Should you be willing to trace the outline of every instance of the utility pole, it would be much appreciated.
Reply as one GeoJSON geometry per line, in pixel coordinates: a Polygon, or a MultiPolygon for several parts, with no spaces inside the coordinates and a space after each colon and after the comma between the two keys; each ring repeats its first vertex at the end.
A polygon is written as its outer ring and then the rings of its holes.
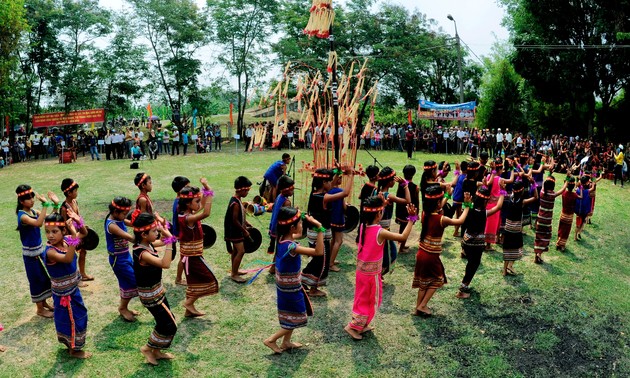
{"type": "Polygon", "coordinates": [[[458,56],[458,63],[459,85],[459,91],[460,103],[464,103],[463,85],[462,76],[462,63],[461,44],[457,29],[457,25],[455,19],[449,13],[446,17],[450,20],[454,22],[455,28],[455,36],[457,48],[458,56]]]}

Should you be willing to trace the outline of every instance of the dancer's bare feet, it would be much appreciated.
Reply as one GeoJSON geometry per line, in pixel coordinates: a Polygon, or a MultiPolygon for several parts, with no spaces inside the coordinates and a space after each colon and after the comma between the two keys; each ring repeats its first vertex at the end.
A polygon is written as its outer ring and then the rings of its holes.
{"type": "Polygon", "coordinates": [[[284,341],[280,346],[281,349],[285,350],[298,349],[303,347],[303,344],[295,342],[284,343],[284,341]]]}
{"type": "Polygon", "coordinates": [[[171,360],[169,359],[174,359],[174,355],[170,353],[166,352],[162,352],[161,350],[155,349],[153,353],[155,357],[157,360],[166,359],[171,360]]]}
{"type": "Polygon", "coordinates": [[[186,281],[182,279],[183,280],[176,280],[175,283],[176,285],[183,286],[187,286],[187,282],[186,281]]]}
{"type": "Polygon", "coordinates": [[[94,276],[92,276],[85,274],[81,274],[82,278],[82,281],[92,281],[94,280],[94,276]]]}
{"type": "Polygon", "coordinates": [[[432,313],[430,309],[428,307],[424,306],[421,306],[416,308],[416,315],[420,316],[424,316],[427,317],[432,315],[432,313]]]}
{"type": "Polygon", "coordinates": [[[329,267],[329,270],[333,272],[340,272],[341,270],[337,265],[333,265],[329,267]]]}
{"type": "Polygon", "coordinates": [[[152,348],[151,348],[146,345],[145,345],[140,348],[141,353],[145,356],[145,361],[149,364],[154,365],[152,366],[157,366],[158,364],[157,360],[155,356],[152,348]]]}
{"type": "Polygon", "coordinates": [[[193,308],[192,312],[188,307],[184,306],[186,309],[184,316],[189,318],[200,317],[205,315],[205,313],[199,311],[193,308]]]}
{"type": "Polygon", "coordinates": [[[3,352],[5,352],[7,350],[6,346],[0,345],[0,353],[3,352]]]}
{"type": "Polygon", "coordinates": [[[78,287],[81,287],[79,288],[90,286],[85,282],[82,281],[78,283],[78,287]]]}
{"type": "Polygon", "coordinates": [[[91,357],[92,355],[92,353],[81,350],[68,350],[71,357],[79,359],[87,359],[91,357]]]}
{"type": "Polygon", "coordinates": [[[376,328],[369,326],[368,326],[363,329],[363,330],[359,332],[361,334],[372,331],[376,328]]]}
{"type": "Polygon", "coordinates": [[[269,340],[271,339],[267,339],[263,341],[264,345],[265,345],[274,351],[274,353],[279,354],[283,352],[284,350],[278,346],[276,342],[269,340]]]}
{"type": "Polygon", "coordinates": [[[466,299],[470,297],[470,293],[467,293],[460,290],[459,289],[455,297],[462,299],[466,299]]]}
{"type": "Polygon", "coordinates": [[[140,314],[139,311],[133,310],[129,310],[134,316],[138,316],[140,314]]]}
{"type": "Polygon", "coordinates": [[[137,320],[132,312],[127,309],[119,309],[119,312],[125,321],[130,322],[134,322],[137,320]]]}
{"type": "Polygon", "coordinates": [[[358,340],[362,340],[363,336],[358,332],[352,328],[348,325],[347,324],[344,328],[344,329],[353,339],[358,340]]]}
{"type": "Polygon", "coordinates": [[[315,287],[314,287],[309,290],[308,295],[310,297],[326,297],[327,295],[326,293],[320,290],[315,287]]]}
{"type": "Polygon", "coordinates": [[[248,274],[248,272],[244,270],[239,269],[237,273],[239,275],[244,275],[248,274]]]}
{"type": "Polygon", "coordinates": [[[231,280],[237,283],[243,283],[247,282],[247,280],[239,275],[238,276],[238,272],[237,275],[232,275],[230,276],[231,280]]]}
{"type": "Polygon", "coordinates": [[[51,310],[49,311],[54,311],[54,309],[53,305],[49,304],[48,302],[44,301],[43,303],[43,307],[46,309],[51,310]]]}
{"type": "Polygon", "coordinates": [[[54,315],[53,312],[48,309],[44,308],[42,308],[36,312],[37,314],[38,315],[45,318],[53,318],[54,315]]]}

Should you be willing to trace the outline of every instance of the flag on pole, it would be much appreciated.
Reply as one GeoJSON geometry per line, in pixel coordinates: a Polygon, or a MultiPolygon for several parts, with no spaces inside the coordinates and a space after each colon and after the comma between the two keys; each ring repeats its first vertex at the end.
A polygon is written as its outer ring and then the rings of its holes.
{"type": "Polygon", "coordinates": [[[408,110],[408,125],[412,125],[413,124],[412,119],[412,111],[410,110],[408,110]]]}
{"type": "Polygon", "coordinates": [[[230,124],[232,125],[234,124],[233,119],[233,103],[230,103],[230,109],[229,116],[230,124]]]}
{"type": "Polygon", "coordinates": [[[151,105],[149,102],[147,106],[148,116],[148,128],[151,129],[152,114],[152,110],[151,105]]]}
{"type": "Polygon", "coordinates": [[[193,122],[192,120],[193,124],[193,128],[196,129],[197,125],[196,116],[197,116],[197,112],[198,112],[196,108],[193,111],[193,122]]]}

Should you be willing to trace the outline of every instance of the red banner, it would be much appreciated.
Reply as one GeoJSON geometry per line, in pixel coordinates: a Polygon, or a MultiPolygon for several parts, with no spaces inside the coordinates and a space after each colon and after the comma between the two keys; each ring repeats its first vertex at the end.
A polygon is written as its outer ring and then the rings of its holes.
{"type": "Polygon", "coordinates": [[[67,114],[63,112],[49,113],[33,115],[32,124],[34,128],[60,126],[86,123],[105,122],[105,114],[104,109],[90,109],[88,110],[84,110],[72,111],[67,114]]]}

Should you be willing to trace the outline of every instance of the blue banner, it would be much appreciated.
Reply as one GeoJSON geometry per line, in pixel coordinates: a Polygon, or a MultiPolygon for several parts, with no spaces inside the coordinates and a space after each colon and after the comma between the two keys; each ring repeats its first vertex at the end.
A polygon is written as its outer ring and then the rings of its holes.
{"type": "Polygon", "coordinates": [[[440,110],[474,110],[477,102],[473,101],[459,104],[439,104],[432,102],[424,100],[419,100],[419,106],[421,109],[440,110]]]}

